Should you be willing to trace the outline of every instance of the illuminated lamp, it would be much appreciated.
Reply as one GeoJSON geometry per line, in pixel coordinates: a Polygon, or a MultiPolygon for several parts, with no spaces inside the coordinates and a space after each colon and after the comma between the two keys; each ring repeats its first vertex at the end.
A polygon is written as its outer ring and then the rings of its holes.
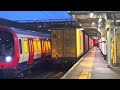
{"type": "Polygon", "coordinates": [[[36,40],[39,40],[39,38],[36,38],[36,40]]]}
{"type": "Polygon", "coordinates": [[[6,62],[10,62],[12,60],[11,56],[7,56],[6,58],[6,62]]]}
{"type": "Polygon", "coordinates": [[[94,14],[92,13],[90,13],[90,17],[93,17],[94,14]]]}

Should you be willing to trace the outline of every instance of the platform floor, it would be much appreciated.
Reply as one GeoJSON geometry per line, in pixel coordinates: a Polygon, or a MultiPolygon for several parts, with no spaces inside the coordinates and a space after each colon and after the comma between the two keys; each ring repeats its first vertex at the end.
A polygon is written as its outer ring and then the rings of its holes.
{"type": "Polygon", "coordinates": [[[120,79],[120,67],[116,66],[118,67],[111,66],[109,69],[108,67],[106,59],[105,61],[104,59],[99,49],[100,48],[94,47],[90,50],[89,50],[87,54],[82,57],[84,58],[81,58],[68,72],[60,79],[120,79]]]}

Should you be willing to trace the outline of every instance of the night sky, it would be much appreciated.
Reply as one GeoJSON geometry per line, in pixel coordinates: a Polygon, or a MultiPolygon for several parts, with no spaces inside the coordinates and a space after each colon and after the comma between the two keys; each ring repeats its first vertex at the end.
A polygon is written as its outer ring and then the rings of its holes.
{"type": "Polygon", "coordinates": [[[37,20],[52,19],[70,19],[71,17],[68,13],[67,11],[0,11],[0,18],[8,19],[13,21],[16,20],[14,21],[19,20],[37,20]]]}

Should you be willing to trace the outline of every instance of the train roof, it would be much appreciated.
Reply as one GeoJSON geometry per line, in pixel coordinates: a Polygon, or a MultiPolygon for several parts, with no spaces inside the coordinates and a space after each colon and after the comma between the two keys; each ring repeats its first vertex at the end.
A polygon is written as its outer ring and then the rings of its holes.
{"type": "Polygon", "coordinates": [[[21,35],[19,34],[27,36],[31,37],[29,36],[39,37],[45,39],[43,38],[48,38],[49,39],[50,38],[50,34],[46,34],[46,33],[39,32],[28,30],[18,28],[12,27],[2,26],[0,27],[9,28],[15,32],[15,33],[21,35]]]}
{"type": "Polygon", "coordinates": [[[37,36],[42,37],[40,36],[45,37],[50,37],[50,34],[48,34],[40,32],[36,32],[34,31],[21,29],[17,28],[11,27],[12,30],[18,34],[24,34],[28,35],[37,36]]]}

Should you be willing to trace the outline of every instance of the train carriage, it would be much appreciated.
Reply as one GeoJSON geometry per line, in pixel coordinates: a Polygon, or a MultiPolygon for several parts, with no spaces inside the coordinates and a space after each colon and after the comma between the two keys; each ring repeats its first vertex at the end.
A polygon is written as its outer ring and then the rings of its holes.
{"type": "MultiPolygon", "coordinates": [[[[51,42],[52,50],[51,55],[53,63],[58,64],[62,64],[75,63],[78,59],[79,58],[85,53],[89,50],[89,40],[88,40],[89,38],[87,34],[83,31],[82,31],[78,28],[56,28],[52,30],[51,33],[51,42]]],[[[92,49],[92,44],[91,47],[92,49]]]]}
{"type": "Polygon", "coordinates": [[[50,36],[51,35],[42,33],[38,32],[40,33],[36,32],[33,32],[29,30],[24,30],[16,28],[10,27],[8,27],[0,26],[0,70],[4,70],[4,71],[9,69],[12,70],[20,70],[28,66],[29,66],[33,65],[36,61],[40,61],[42,59],[40,59],[45,52],[45,56],[48,55],[50,55],[51,50],[50,41],[50,36]]]}

